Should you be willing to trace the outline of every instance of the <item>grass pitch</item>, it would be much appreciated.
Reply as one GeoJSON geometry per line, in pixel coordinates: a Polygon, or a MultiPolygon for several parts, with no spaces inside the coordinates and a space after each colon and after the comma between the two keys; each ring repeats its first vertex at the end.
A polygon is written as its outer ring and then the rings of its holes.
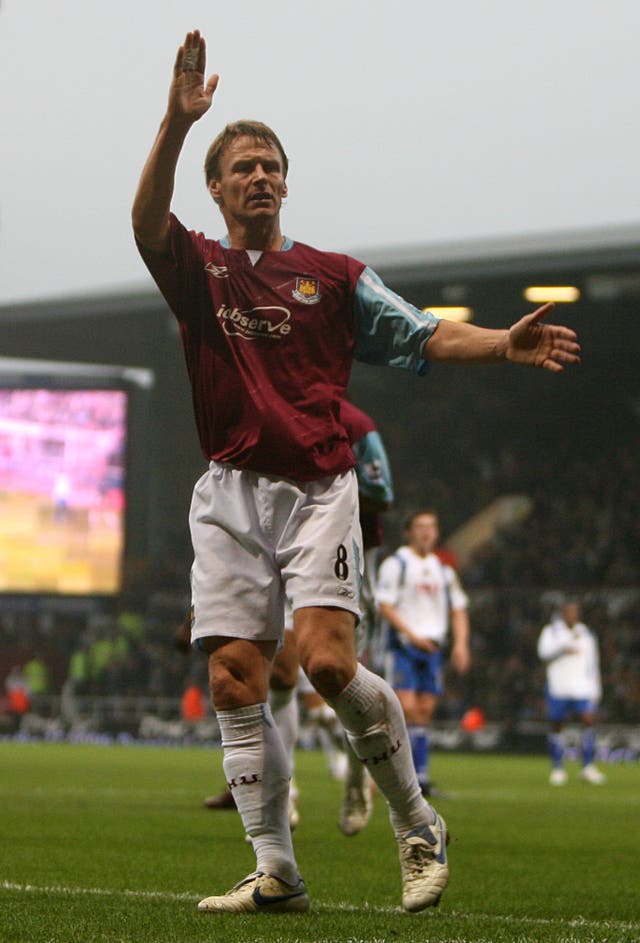
{"type": "Polygon", "coordinates": [[[565,788],[549,787],[546,758],[435,755],[433,776],[451,795],[435,803],[449,824],[451,880],[439,909],[413,915],[401,912],[398,855],[381,798],[365,832],[347,840],[336,826],[342,786],[329,780],[322,755],[298,752],[301,823],[295,835],[297,858],[313,899],[310,915],[210,915],[196,911],[199,898],[225,891],[253,869],[254,861],[236,813],[205,811],[201,799],[222,786],[221,753],[199,749],[0,743],[0,942],[7,943],[188,943],[207,941],[270,943],[392,943],[503,943],[603,943],[640,941],[640,902],[637,852],[640,815],[640,769],[637,765],[608,767],[608,784],[592,788],[573,777],[565,788]]]}

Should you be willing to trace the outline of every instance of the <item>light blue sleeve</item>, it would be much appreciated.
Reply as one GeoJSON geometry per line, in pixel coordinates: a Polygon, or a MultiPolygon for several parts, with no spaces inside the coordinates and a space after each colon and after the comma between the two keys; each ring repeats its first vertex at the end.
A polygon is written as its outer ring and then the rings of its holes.
{"type": "Polygon", "coordinates": [[[366,266],[357,283],[354,302],[356,324],[355,357],[360,361],[372,364],[403,368],[424,374],[428,368],[428,362],[422,358],[423,346],[436,329],[439,319],[430,313],[421,311],[390,290],[373,270],[366,266]]]}
{"type": "Polygon", "coordinates": [[[372,430],[351,446],[357,461],[356,469],[359,492],[374,502],[384,505],[393,504],[394,496],[390,465],[381,437],[377,431],[372,430]]]}

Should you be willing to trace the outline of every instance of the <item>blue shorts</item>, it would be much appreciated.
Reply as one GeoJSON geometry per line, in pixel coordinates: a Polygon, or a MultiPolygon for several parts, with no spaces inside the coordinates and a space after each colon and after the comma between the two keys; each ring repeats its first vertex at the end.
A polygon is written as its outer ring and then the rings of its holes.
{"type": "Polygon", "coordinates": [[[545,695],[547,714],[547,718],[553,722],[561,722],[571,715],[577,718],[586,713],[595,714],[598,705],[593,701],[585,699],[554,698],[545,691],[545,695]]]}
{"type": "Polygon", "coordinates": [[[442,650],[431,653],[423,652],[414,648],[397,646],[389,652],[390,668],[388,675],[388,681],[395,690],[408,690],[420,693],[429,693],[439,696],[443,694],[442,663],[442,650]]]}

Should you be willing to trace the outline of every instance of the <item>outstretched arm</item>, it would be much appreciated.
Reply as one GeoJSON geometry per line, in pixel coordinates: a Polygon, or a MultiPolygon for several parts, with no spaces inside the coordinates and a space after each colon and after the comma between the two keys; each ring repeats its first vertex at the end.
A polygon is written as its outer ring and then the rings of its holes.
{"type": "Polygon", "coordinates": [[[137,240],[147,248],[159,251],[167,251],[169,247],[169,215],[177,163],[186,136],[190,128],[210,107],[213,95],[218,83],[218,75],[213,74],[205,85],[206,46],[204,38],[196,30],[187,34],[177,53],[169,95],[167,110],[148,158],[142,172],[132,210],[132,223],[137,240]]]}
{"type": "Polygon", "coordinates": [[[498,363],[506,360],[558,372],[562,371],[566,364],[580,363],[580,349],[575,331],[563,326],[543,323],[545,318],[553,308],[554,304],[546,304],[522,318],[508,329],[487,329],[464,323],[441,321],[437,328],[424,347],[424,358],[431,361],[458,364],[483,364],[498,363]]]}

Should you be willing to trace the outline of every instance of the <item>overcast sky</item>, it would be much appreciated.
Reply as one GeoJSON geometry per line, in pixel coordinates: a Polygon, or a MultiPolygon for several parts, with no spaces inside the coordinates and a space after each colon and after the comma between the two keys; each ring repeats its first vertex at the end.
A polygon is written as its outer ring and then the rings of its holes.
{"type": "Polygon", "coordinates": [[[276,128],[290,156],[289,201],[283,212],[284,232],[321,248],[352,251],[366,262],[366,249],[640,222],[640,129],[638,39],[640,32],[640,2],[630,0],[226,0],[0,0],[0,303],[141,287],[150,283],[130,237],[130,207],[137,179],[163,113],[176,49],[189,29],[199,27],[208,42],[208,71],[222,76],[212,109],[191,131],[179,167],[173,208],[188,226],[218,237],[224,231],[221,217],[205,191],[201,165],[208,144],[225,122],[242,117],[259,118],[276,128]]]}

